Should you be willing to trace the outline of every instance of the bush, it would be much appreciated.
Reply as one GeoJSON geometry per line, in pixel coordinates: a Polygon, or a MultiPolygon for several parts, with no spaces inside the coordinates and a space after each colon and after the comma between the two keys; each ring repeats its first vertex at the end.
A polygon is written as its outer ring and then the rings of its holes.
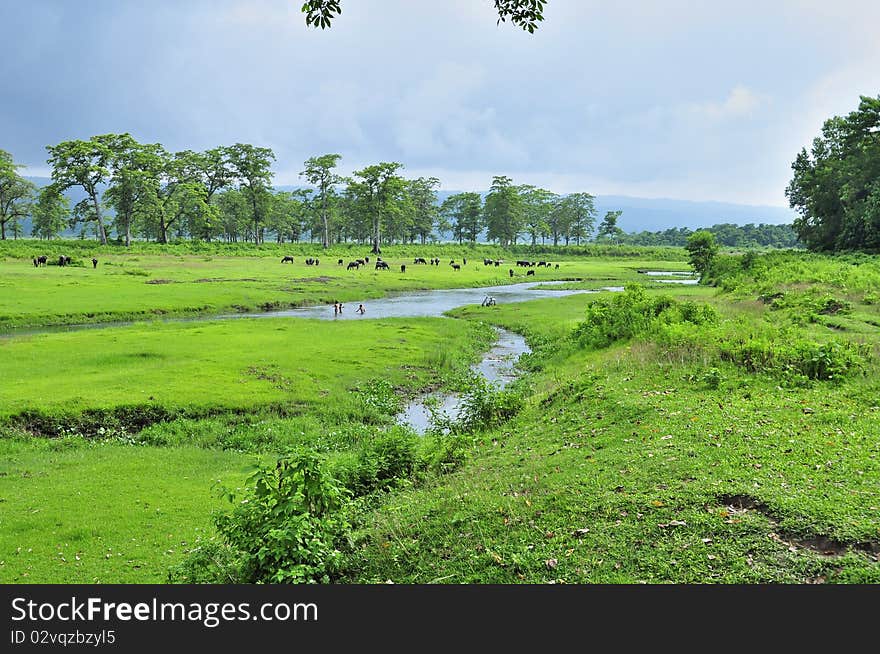
{"type": "Polygon", "coordinates": [[[574,329],[572,336],[580,345],[596,349],[609,346],[615,342],[646,334],[663,324],[689,323],[699,325],[717,322],[717,313],[713,307],[688,301],[683,303],[666,296],[649,296],[641,285],[628,285],[624,292],[608,298],[600,298],[590,303],[587,308],[586,319],[574,329]]]}
{"type": "Polygon", "coordinates": [[[248,480],[248,488],[242,500],[227,490],[223,493],[233,506],[232,511],[215,513],[214,523],[222,543],[204,544],[190,552],[188,558],[168,574],[171,579],[224,583],[329,583],[342,564],[341,544],[348,537],[349,525],[341,513],[347,493],[325,470],[321,458],[312,451],[295,451],[279,457],[274,466],[261,466],[248,480]]]}

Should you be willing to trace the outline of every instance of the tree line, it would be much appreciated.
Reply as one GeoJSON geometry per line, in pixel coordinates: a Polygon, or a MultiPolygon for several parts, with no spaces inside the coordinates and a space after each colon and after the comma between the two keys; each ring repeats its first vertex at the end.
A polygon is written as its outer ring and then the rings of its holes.
{"type": "MultiPolygon", "coordinates": [[[[438,201],[439,178],[431,177],[405,178],[402,163],[380,162],[343,177],[336,170],[342,155],[327,154],[306,159],[300,176],[310,187],[289,191],[273,189],[273,150],[242,143],[199,151],[168,152],[161,144],[141,144],[128,133],[94,136],[87,140],[71,140],[47,147],[52,183],[40,189],[20,175],[11,155],[0,149],[0,237],[20,236],[22,218],[32,218],[32,236],[49,240],[69,228],[94,235],[103,245],[113,238],[127,246],[135,239],[167,243],[173,240],[277,242],[320,241],[324,247],[347,242],[370,244],[375,253],[386,243],[425,243],[449,232],[458,243],[475,243],[484,232],[488,240],[506,247],[523,241],[580,244],[590,239],[597,218],[593,195],[584,192],[561,195],[530,185],[516,185],[509,176],[495,176],[486,198],[478,193],[458,193],[438,201]],[[83,198],[71,206],[66,192],[75,188],[83,198]]],[[[616,220],[621,212],[608,212],[596,240],[608,241],[608,234],[617,235],[616,220]]]]}
{"type": "MultiPolygon", "coordinates": [[[[713,234],[718,244],[728,247],[751,248],[757,247],[790,248],[802,247],[797,234],[790,224],[753,224],[739,225],[731,223],[722,223],[699,229],[713,234]]],[[[646,231],[624,234],[619,238],[620,244],[647,246],[674,246],[683,247],[687,245],[689,238],[696,232],[686,227],[675,227],[660,231],[646,231]]]]}

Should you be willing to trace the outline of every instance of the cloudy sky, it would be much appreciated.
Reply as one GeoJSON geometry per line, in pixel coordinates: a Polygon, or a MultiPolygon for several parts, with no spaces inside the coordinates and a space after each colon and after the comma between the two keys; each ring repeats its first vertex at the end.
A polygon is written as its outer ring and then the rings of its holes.
{"type": "Polygon", "coordinates": [[[379,161],[401,161],[406,176],[436,175],[447,190],[485,190],[496,173],[553,190],[784,206],[792,159],[818,133],[824,118],[854,110],[860,95],[880,95],[880,4],[874,0],[619,0],[548,0],[543,27],[533,35],[496,21],[492,0],[342,0],[343,12],[329,31],[305,27],[300,0],[32,0],[0,4],[0,144],[34,175],[47,174],[45,145],[109,132],[128,132],[142,142],[160,142],[173,151],[244,142],[273,148],[277,183],[297,184],[304,159],[329,152],[342,154],[342,173],[379,161]]]}

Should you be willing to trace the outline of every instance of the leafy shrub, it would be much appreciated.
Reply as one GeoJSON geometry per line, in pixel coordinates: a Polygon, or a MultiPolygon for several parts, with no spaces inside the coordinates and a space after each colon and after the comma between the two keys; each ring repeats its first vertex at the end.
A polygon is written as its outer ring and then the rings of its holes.
{"type": "Polygon", "coordinates": [[[699,325],[717,322],[717,312],[709,305],[702,305],[689,301],[679,302],[668,296],[649,296],[641,285],[628,285],[624,292],[608,298],[600,298],[590,303],[587,308],[586,319],[574,329],[572,336],[580,345],[596,349],[609,346],[617,341],[624,340],[648,333],[656,327],[663,324],[674,324],[684,322],[699,325]]]}
{"type": "Polygon", "coordinates": [[[295,451],[282,455],[273,466],[261,466],[248,480],[248,487],[242,500],[227,490],[223,493],[233,506],[232,511],[214,513],[214,523],[223,544],[203,544],[191,552],[187,559],[169,574],[173,580],[227,583],[329,583],[342,564],[341,545],[349,533],[349,526],[342,513],[347,492],[326,472],[321,458],[312,451],[295,451]]]}
{"type": "Polygon", "coordinates": [[[361,385],[358,391],[361,402],[366,414],[373,417],[375,421],[381,422],[384,417],[396,415],[400,410],[400,401],[391,383],[383,379],[373,379],[361,385]]]}
{"type": "Polygon", "coordinates": [[[863,372],[870,357],[869,346],[848,341],[833,340],[825,343],[810,342],[798,339],[792,342],[769,338],[765,336],[754,336],[733,342],[725,341],[721,343],[721,357],[738,365],[751,372],[780,373],[784,375],[798,375],[813,380],[829,380],[863,372]]]}
{"type": "Polygon", "coordinates": [[[386,433],[381,433],[361,449],[353,460],[341,463],[335,474],[343,485],[356,496],[364,495],[373,491],[390,487],[402,481],[411,479],[422,467],[417,450],[417,437],[410,432],[399,428],[395,428],[386,433]]]}

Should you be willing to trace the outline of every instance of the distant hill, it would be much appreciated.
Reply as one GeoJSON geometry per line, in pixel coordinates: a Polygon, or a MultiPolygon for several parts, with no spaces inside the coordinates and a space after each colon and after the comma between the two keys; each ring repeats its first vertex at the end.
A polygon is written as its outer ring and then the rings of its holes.
{"type": "MultiPolygon", "coordinates": [[[[622,210],[618,225],[626,232],[659,231],[674,227],[684,227],[695,229],[725,223],[740,225],[753,224],[791,224],[797,215],[786,207],[763,206],[729,203],[598,195],[595,201],[598,223],[607,211],[622,210]]],[[[86,197],[80,189],[74,188],[66,193],[73,205],[86,197]]],[[[51,179],[43,177],[27,177],[39,187],[49,184],[51,179]]],[[[437,193],[440,202],[458,191],[442,190],[437,193]]],[[[303,186],[281,185],[276,190],[294,190],[303,186]]],[[[30,235],[30,219],[25,219],[23,225],[25,234],[30,235]]],[[[66,231],[63,236],[74,236],[74,231],[66,231]]],[[[481,192],[484,197],[488,192],[481,192]]]]}

